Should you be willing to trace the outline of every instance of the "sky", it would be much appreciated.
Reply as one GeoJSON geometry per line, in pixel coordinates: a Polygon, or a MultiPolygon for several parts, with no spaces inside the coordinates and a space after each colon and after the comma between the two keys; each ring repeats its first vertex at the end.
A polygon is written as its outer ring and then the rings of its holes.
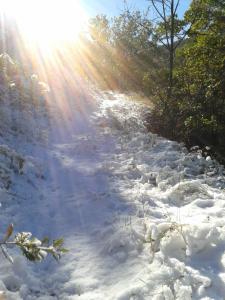
{"type": "MultiPolygon", "coordinates": [[[[120,14],[122,11],[124,7],[124,1],[122,0],[97,0],[99,1],[93,0],[81,0],[80,2],[86,7],[88,11],[91,16],[98,14],[105,14],[109,16],[114,16],[120,14]]],[[[142,10],[146,8],[150,2],[146,0],[128,0],[127,2],[131,8],[138,9],[142,10]]],[[[178,14],[181,17],[187,9],[191,2],[191,0],[181,0],[180,2],[178,14]]]]}

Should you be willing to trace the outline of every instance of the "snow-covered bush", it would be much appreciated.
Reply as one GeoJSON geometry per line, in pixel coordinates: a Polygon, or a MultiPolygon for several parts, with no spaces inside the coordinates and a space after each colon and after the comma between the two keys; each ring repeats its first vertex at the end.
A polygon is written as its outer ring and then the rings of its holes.
{"type": "MultiPolygon", "coordinates": [[[[48,110],[45,98],[45,93],[49,92],[48,85],[40,81],[37,75],[31,75],[26,72],[24,68],[14,61],[7,53],[0,54],[0,190],[9,195],[14,195],[19,198],[18,192],[13,191],[13,184],[26,173],[26,168],[29,168],[29,161],[26,165],[27,159],[17,148],[21,144],[20,148],[24,148],[24,142],[30,141],[33,142],[39,140],[46,128],[48,110]]],[[[14,261],[9,254],[7,248],[18,247],[26,258],[31,261],[40,261],[50,253],[57,261],[61,256],[61,254],[67,251],[63,246],[63,239],[58,239],[51,242],[47,237],[42,240],[35,239],[30,232],[21,232],[12,237],[13,231],[13,225],[10,225],[3,239],[0,240],[0,249],[6,258],[12,262],[14,261]]],[[[31,182],[30,178],[27,178],[27,183],[31,182]]]]}
{"type": "Polygon", "coordinates": [[[17,63],[7,54],[4,53],[0,55],[0,104],[1,102],[0,111],[0,134],[3,135],[7,133],[22,134],[27,138],[35,140],[40,138],[41,134],[45,127],[44,124],[47,121],[46,116],[48,113],[48,108],[47,103],[45,100],[45,94],[49,92],[49,88],[48,85],[40,80],[37,75],[28,73],[24,68],[17,63]],[[39,125],[34,121],[40,120],[39,125]]]}

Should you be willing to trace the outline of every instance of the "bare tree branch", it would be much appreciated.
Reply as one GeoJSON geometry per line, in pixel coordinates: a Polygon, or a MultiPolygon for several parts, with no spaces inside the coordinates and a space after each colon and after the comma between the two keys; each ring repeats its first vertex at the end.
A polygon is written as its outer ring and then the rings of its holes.
{"type": "Polygon", "coordinates": [[[160,17],[161,17],[163,21],[166,21],[166,19],[164,19],[163,13],[162,15],[159,9],[158,9],[155,3],[156,2],[154,1],[159,2],[155,0],[151,0],[151,2],[153,6],[157,12],[160,17]]]}
{"type": "Polygon", "coordinates": [[[176,14],[177,12],[177,10],[179,6],[180,0],[178,0],[174,11],[174,18],[176,14]]]}
{"type": "Polygon", "coordinates": [[[162,2],[163,4],[163,13],[165,21],[164,20],[164,25],[166,33],[167,44],[169,47],[169,39],[168,32],[167,23],[166,14],[164,1],[162,2]]]}

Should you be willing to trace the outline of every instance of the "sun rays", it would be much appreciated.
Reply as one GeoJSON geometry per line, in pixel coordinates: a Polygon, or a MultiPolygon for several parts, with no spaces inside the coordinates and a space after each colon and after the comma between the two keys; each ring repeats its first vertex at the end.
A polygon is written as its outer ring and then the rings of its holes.
{"type": "Polygon", "coordinates": [[[71,42],[76,40],[86,24],[87,20],[87,16],[79,1],[69,0],[19,0],[21,1],[13,0],[2,0],[1,3],[3,13],[13,19],[17,25],[19,33],[22,37],[25,43],[34,47],[35,46],[45,53],[50,48],[61,45],[65,42],[71,42]]]}

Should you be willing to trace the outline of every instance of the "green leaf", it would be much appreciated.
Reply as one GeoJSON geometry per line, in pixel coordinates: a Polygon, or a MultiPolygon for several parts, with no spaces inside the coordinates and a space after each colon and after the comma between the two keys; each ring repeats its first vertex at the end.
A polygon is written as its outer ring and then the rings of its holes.
{"type": "Polygon", "coordinates": [[[64,241],[64,239],[62,238],[58,239],[53,241],[53,245],[55,248],[59,248],[63,245],[64,241]]]}
{"type": "Polygon", "coordinates": [[[70,251],[68,249],[64,248],[60,248],[60,252],[64,253],[68,253],[70,251]]]}

